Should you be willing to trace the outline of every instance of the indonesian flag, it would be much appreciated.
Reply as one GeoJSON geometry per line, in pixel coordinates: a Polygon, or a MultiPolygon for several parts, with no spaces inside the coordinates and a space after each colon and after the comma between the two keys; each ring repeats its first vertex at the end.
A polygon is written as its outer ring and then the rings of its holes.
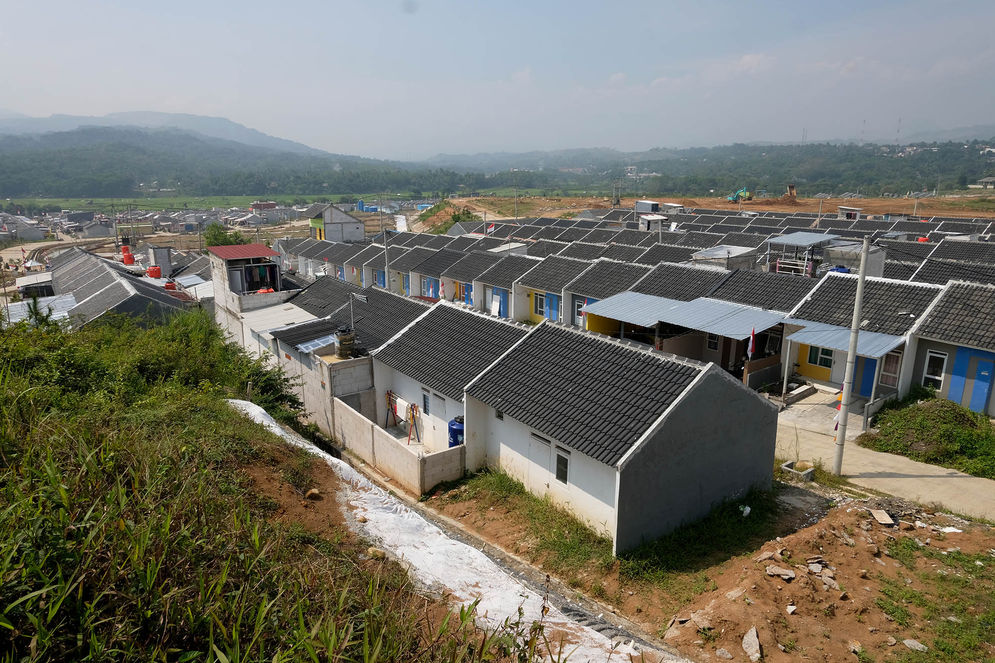
{"type": "Polygon", "coordinates": [[[487,226],[486,230],[486,234],[490,234],[494,232],[496,228],[496,224],[492,223],[487,226]]]}
{"type": "Polygon", "coordinates": [[[440,279],[439,296],[441,299],[445,299],[445,294],[444,283],[440,279]]]}
{"type": "Polygon", "coordinates": [[[21,248],[22,256],[26,255],[26,251],[22,246],[21,248]]]}
{"type": "Polygon", "coordinates": [[[748,347],[748,354],[751,360],[756,348],[755,326],[751,331],[748,347]]]}
{"type": "Polygon", "coordinates": [[[356,269],[355,266],[352,266],[351,269],[351,273],[354,277],[356,273],[356,269]]]}

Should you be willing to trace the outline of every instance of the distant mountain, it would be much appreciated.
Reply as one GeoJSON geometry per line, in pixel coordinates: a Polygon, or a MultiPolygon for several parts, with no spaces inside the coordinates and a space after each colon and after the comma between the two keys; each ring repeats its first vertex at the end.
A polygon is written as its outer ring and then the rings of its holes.
{"type": "MultiPolygon", "coordinates": [[[[67,131],[0,136],[0,197],[119,197],[166,189],[184,194],[217,195],[337,194],[404,190],[451,191],[464,182],[454,172],[364,158],[323,153],[303,154],[260,147],[172,127],[148,128],[125,126],[84,126],[67,131]]],[[[474,180],[465,186],[478,186],[474,180]]]]}
{"type": "Polygon", "coordinates": [[[196,132],[205,136],[238,142],[250,146],[291,153],[328,156],[328,153],[297,142],[271,136],[224,118],[194,115],[148,111],[121,112],[98,116],[53,115],[45,118],[16,115],[5,115],[0,110],[0,134],[21,135],[71,131],[86,126],[124,126],[150,128],[164,128],[169,127],[196,132]]]}
{"type": "Polygon", "coordinates": [[[8,109],[0,108],[0,120],[19,118],[24,118],[28,116],[8,109]]]}

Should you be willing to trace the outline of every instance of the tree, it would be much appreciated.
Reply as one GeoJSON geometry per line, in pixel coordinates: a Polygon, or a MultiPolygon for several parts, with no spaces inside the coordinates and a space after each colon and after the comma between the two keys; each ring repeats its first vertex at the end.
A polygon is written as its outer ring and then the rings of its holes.
{"type": "Polygon", "coordinates": [[[216,246],[227,245],[246,244],[250,242],[243,234],[237,231],[226,231],[224,227],[220,224],[215,223],[207,226],[203,234],[204,241],[206,246],[216,246]]]}

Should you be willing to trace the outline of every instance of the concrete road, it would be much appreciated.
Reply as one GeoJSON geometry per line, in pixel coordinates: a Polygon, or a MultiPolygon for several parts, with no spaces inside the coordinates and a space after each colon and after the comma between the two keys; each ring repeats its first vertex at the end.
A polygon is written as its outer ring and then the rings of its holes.
{"type": "MultiPolygon", "coordinates": [[[[966,515],[995,521],[995,481],[971,476],[957,471],[914,461],[901,456],[869,450],[858,446],[847,434],[848,441],[844,449],[843,473],[854,484],[928,505],[942,505],[943,509],[966,515]]],[[[776,456],[789,460],[822,460],[824,467],[831,470],[835,453],[835,443],[831,434],[810,430],[790,419],[779,419],[776,456]]]]}

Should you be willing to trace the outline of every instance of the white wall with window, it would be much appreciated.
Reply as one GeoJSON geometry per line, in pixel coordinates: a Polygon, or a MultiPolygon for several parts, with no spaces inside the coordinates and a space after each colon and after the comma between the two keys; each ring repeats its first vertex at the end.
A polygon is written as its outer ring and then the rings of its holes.
{"type": "MultiPolygon", "coordinates": [[[[374,355],[373,364],[374,385],[377,393],[377,425],[383,427],[387,421],[386,392],[391,391],[403,402],[416,404],[420,410],[418,418],[418,437],[428,452],[440,451],[448,448],[448,424],[455,416],[463,414],[462,403],[446,397],[406,375],[376,360],[374,355]]],[[[404,411],[400,408],[398,413],[403,419],[404,411]]],[[[410,437],[415,442],[415,434],[410,437]]],[[[392,418],[389,423],[394,424],[392,418]]]]}
{"type": "Polygon", "coordinates": [[[467,467],[471,471],[484,465],[498,468],[522,483],[533,494],[547,497],[556,504],[563,506],[600,533],[611,536],[615,528],[616,470],[560,443],[508,415],[492,408],[468,396],[466,405],[467,467]]]}

